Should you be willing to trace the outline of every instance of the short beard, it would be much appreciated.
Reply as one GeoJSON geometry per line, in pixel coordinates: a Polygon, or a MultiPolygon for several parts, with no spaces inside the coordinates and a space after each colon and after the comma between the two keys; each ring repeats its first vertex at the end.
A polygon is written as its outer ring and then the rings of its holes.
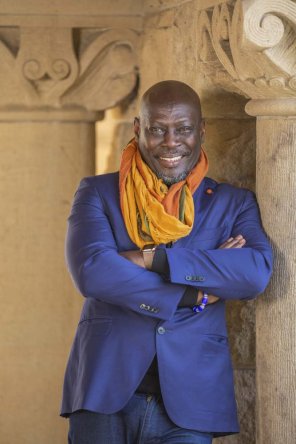
{"type": "Polygon", "coordinates": [[[165,185],[166,185],[169,187],[174,184],[184,180],[187,177],[188,173],[187,171],[186,171],[175,177],[170,177],[166,176],[161,173],[157,172],[157,177],[163,181],[165,185]]]}

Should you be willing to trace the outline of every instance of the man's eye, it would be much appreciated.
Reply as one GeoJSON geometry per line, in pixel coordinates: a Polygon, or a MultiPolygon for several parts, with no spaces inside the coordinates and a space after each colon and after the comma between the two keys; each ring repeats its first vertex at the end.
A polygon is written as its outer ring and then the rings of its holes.
{"type": "Polygon", "coordinates": [[[158,127],[150,127],[149,129],[149,133],[156,136],[160,136],[164,134],[165,132],[166,131],[162,128],[158,127]]]}
{"type": "Polygon", "coordinates": [[[185,126],[178,128],[177,131],[179,134],[190,134],[193,130],[194,129],[190,126],[185,126]]]}

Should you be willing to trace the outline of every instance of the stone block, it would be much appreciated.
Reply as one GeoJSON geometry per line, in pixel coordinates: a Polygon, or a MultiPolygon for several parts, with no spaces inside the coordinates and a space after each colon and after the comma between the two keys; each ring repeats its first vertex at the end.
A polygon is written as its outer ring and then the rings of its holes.
{"type": "Polygon", "coordinates": [[[233,361],[233,363],[235,368],[255,368],[255,311],[256,301],[230,301],[227,305],[227,322],[229,334],[229,339],[233,361]]]}
{"type": "Polygon", "coordinates": [[[255,119],[206,119],[206,133],[205,146],[209,161],[210,166],[208,174],[219,182],[227,182],[237,186],[244,187],[255,190],[255,168],[256,160],[255,119]]]}
{"type": "Polygon", "coordinates": [[[256,392],[255,387],[255,370],[240,369],[235,371],[235,385],[240,427],[240,433],[237,434],[215,439],[214,444],[255,444],[256,440],[255,425],[255,408],[254,410],[256,392]]]}

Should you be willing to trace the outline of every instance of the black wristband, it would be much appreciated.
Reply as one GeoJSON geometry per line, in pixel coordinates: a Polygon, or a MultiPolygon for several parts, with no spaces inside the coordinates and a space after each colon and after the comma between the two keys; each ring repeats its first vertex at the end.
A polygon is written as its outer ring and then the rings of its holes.
{"type": "Polygon", "coordinates": [[[153,260],[151,270],[167,277],[169,276],[169,266],[165,249],[161,248],[157,248],[155,251],[153,260]]]}

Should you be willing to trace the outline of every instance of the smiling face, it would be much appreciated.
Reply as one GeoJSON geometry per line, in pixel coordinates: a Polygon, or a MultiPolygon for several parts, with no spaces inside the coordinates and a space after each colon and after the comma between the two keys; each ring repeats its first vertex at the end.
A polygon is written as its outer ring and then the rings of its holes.
{"type": "MultiPolygon", "coordinates": [[[[138,143],[142,158],[155,173],[160,178],[168,185],[178,182],[184,179],[196,164],[199,160],[201,143],[204,133],[204,123],[201,117],[200,112],[199,99],[195,92],[191,89],[193,96],[182,94],[182,88],[179,87],[176,92],[174,88],[166,88],[169,82],[161,82],[165,85],[164,91],[160,88],[154,96],[144,97],[141,109],[140,117],[135,119],[134,125],[135,135],[138,143]]],[[[177,84],[185,85],[182,82],[173,82],[173,87],[177,84]]],[[[184,86],[189,89],[187,85],[184,86]]]]}

